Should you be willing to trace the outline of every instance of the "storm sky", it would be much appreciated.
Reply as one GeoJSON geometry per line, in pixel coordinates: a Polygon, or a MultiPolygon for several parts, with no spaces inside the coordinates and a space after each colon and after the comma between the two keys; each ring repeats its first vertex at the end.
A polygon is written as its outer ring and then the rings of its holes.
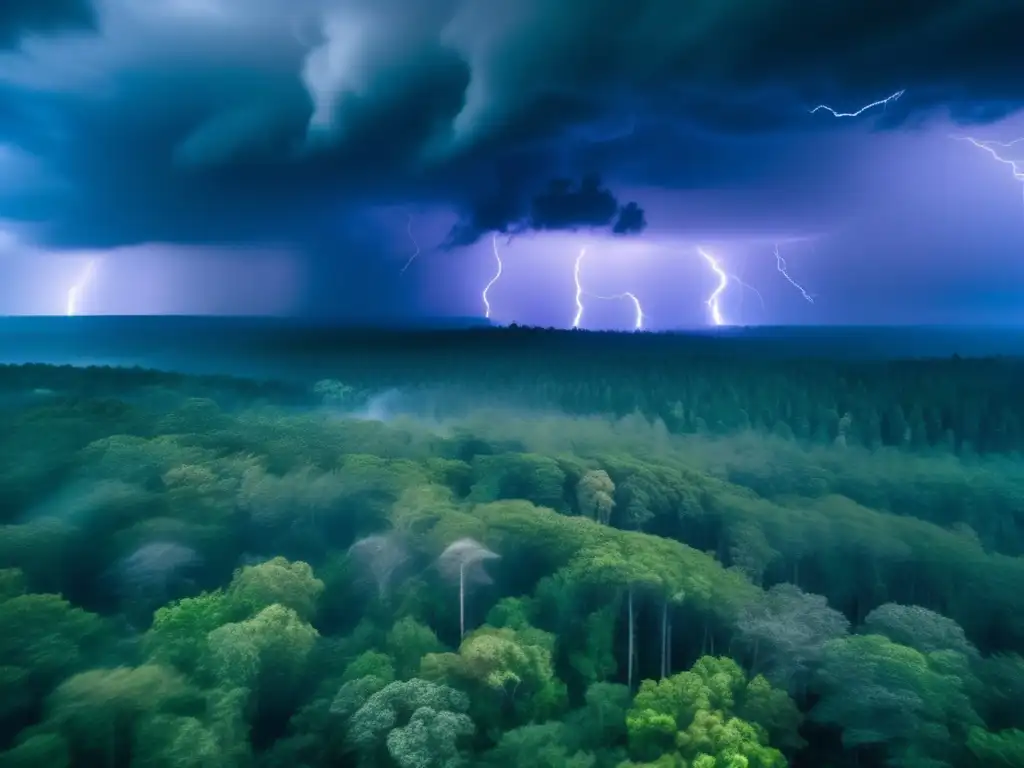
{"type": "Polygon", "coordinates": [[[4,0],[0,5],[0,314],[269,314],[354,319],[482,315],[481,291],[494,275],[493,238],[505,268],[488,295],[494,321],[569,327],[575,314],[574,260],[583,247],[584,327],[629,329],[633,322],[631,301],[599,298],[631,292],[643,303],[648,328],[702,327],[714,321],[705,303],[721,280],[697,249],[716,257],[730,284],[718,297],[726,324],[1024,323],[1024,146],[988,146],[1008,163],[963,138],[1008,143],[1024,135],[1024,4],[1002,0],[630,0],[4,0]],[[837,117],[817,104],[848,114],[900,91],[904,94],[853,117],[837,117]],[[776,245],[790,275],[813,299],[812,303],[777,270],[776,245]]]}

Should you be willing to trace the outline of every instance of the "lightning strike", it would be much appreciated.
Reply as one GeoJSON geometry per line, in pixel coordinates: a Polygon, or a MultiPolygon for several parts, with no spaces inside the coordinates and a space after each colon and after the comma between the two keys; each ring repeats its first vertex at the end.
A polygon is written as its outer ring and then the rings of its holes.
{"type": "Polygon", "coordinates": [[[905,90],[900,90],[884,98],[866,105],[854,112],[838,112],[828,105],[821,104],[809,110],[810,114],[814,114],[821,110],[825,110],[837,118],[850,118],[857,117],[867,111],[876,107],[882,106],[883,108],[896,101],[905,94],[905,90]]]}
{"type": "Polygon", "coordinates": [[[638,331],[643,330],[644,325],[644,321],[647,317],[637,296],[633,292],[626,291],[621,293],[612,295],[608,295],[586,294],[601,300],[615,300],[628,299],[633,303],[635,315],[634,324],[634,330],[638,331]]]}
{"type": "Polygon", "coordinates": [[[631,300],[634,305],[635,313],[635,317],[634,330],[638,331],[643,330],[644,317],[645,317],[641,304],[638,298],[631,292],[626,291],[616,298],[627,298],[631,300]]]}
{"type": "Polygon", "coordinates": [[[413,220],[412,214],[408,214],[408,220],[406,230],[408,237],[415,249],[413,253],[406,262],[400,271],[400,274],[404,274],[409,267],[421,253],[421,248],[414,235],[412,230],[413,220]]]}
{"type": "Polygon", "coordinates": [[[79,301],[84,290],[89,287],[95,272],[96,264],[95,260],[90,259],[87,263],[83,272],[79,278],[69,289],[67,293],[66,306],[66,316],[73,316],[77,315],[79,301]]]}
{"type": "Polygon", "coordinates": [[[956,140],[966,141],[988,153],[991,157],[999,163],[1009,167],[1015,180],[1024,183],[1024,168],[1021,161],[1015,161],[1003,157],[997,148],[1008,149],[1024,142],[1024,137],[1018,138],[1009,142],[981,141],[969,136],[954,136],[950,137],[956,140]]]}
{"type": "Polygon", "coordinates": [[[720,300],[721,295],[727,288],[729,284],[729,276],[722,268],[718,260],[702,248],[698,246],[697,251],[705,260],[710,268],[716,275],[719,281],[717,286],[705,302],[710,311],[712,323],[716,326],[722,326],[726,324],[721,311],[720,300]]]}
{"type": "Polygon", "coordinates": [[[776,258],[777,270],[793,287],[797,289],[808,303],[814,304],[813,297],[799,284],[788,274],[787,264],[785,258],[780,255],[777,243],[774,247],[774,254],[776,258]]]}
{"type": "Polygon", "coordinates": [[[586,249],[582,248],[574,263],[575,304],[576,308],[576,314],[574,318],[572,328],[579,329],[582,320],[584,309],[582,299],[584,295],[603,300],[615,300],[628,299],[633,303],[635,312],[634,329],[638,331],[643,330],[644,321],[646,317],[639,299],[634,293],[627,291],[612,295],[600,295],[587,292],[583,288],[581,278],[581,270],[582,262],[586,254],[586,249]]]}
{"type": "Polygon", "coordinates": [[[492,251],[497,264],[497,271],[484,288],[481,295],[482,301],[485,307],[485,318],[490,320],[491,314],[491,306],[488,297],[489,291],[501,277],[503,270],[503,263],[498,249],[497,238],[497,234],[492,234],[492,251]]]}
{"type": "Polygon", "coordinates": [[[582,319],[584,308],[582,301],[583,292],[580,275],[582,261],[586,254],[586,249],[582,248],[579,253],[574,264],[575,302],[576,308],[576,314],[573,321],[572,328],[578,329],[582,319]]]}
{"type": "MultiPolygon", "coordinates": [[[[745,282],[734,274],[730,274],[729,277],[732,281],[736,283],[742,288],[749,290],[757,296],[762,309],[765,309],[765,304],[763,296],[757,288],[745,282]]],[[[742,302],[742,295],[741,300],[742,302]]]]}

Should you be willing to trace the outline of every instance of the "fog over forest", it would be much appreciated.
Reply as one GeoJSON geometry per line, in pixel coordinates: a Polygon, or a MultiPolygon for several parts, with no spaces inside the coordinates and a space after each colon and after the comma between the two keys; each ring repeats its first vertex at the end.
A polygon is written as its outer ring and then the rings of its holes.
{"type": "MultiPolygon", "coordinates": [[[[1024,764],[1024,357],[827,357],[792,339],[768,354],[733,355],[738,339],[485,329],[387,336],[328,347],[325,339],[263,347],[260,375],[197,340],[192,368],[0,365],[0,768],[433,768],[535,766],[546,768],[1018,767],[1024,764]]],[[[159,354],[186,360],[190,351],[169,341],[159,354]]],[[[83,337],[71,362],[97,358],[83,337]]]]}

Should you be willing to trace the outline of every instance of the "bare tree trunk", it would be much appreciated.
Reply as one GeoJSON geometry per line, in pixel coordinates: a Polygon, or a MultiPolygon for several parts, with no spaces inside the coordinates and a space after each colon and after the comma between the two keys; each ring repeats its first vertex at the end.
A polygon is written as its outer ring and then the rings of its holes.
{"type": "Polygon", "coordinates": [[[634,659],[634,644],[635,640],[633,592],[632,586],[628,592],[628,662],[627,666],[628,670],[628,687],[631,692],[633,689],[634,659]]]}
{"type": "Polygon", "coordinates": [[[465,589],[464,564],[460,564],[459,575],[459,603],[460,625],[460,641],[464,638],[465,632],[465,589]]]}

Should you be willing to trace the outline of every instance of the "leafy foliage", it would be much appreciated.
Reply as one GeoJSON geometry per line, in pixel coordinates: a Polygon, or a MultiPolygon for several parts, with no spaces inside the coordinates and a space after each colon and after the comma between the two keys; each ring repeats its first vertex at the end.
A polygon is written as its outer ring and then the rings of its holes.
{"type": "Polygon", "coordinates": [[[328,768],[457,768],[535,765],[545,768],[779,768],[791,765],[983,768],[1023,764],[1024,648],[1024,468],[1012,454],[1024,444],[1024,425],[1011,361],[852,364],[743,362],[696,356],[682,365],[639,349],[623,348],[612,369],[581,353],[543,370],[516,351],[486,370],[455,357],[404,364],[354,360],[341,380],[324,380],[309,388],[114,369],[0,368],[0,647],[0,768],[328,768]],[[385,419],[367,418],[369,401],[392,386],[385,419]]]}

